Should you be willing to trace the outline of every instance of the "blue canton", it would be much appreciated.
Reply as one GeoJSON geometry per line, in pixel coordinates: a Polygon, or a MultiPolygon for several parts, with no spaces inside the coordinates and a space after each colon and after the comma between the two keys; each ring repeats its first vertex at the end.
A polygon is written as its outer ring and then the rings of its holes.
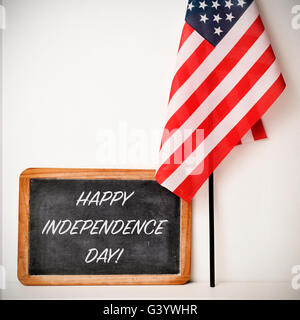
{"type": "Polygon", "coordinates": [[[186,22],[198,32],[209,42],[215,47],[221,41],[249,7],[254,0],[189,0],[187,9],[186,22]]]}

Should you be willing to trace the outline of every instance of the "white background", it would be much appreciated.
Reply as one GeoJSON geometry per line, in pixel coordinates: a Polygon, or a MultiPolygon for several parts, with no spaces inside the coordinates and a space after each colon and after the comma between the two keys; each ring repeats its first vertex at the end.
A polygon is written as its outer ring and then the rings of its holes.
{"type": "Polygon", "coordinates": [[[193,201],[192,281],[189,285],[174,287],[102,287],[62,288],[24,287],[17,281],[18,177],[23,170],[29,167],[154,168],[160,138],[156,131],[162,128],[186,6],[186,0],[113,0],[9,0],[3,1],[7,15],[7,27],[4,33],[3,79],[4,85],[3,134],[3,259],[6,272],[6,289],[1,292],[4,299],[52,298],[56,299],[83,298],[110,299],[135,298],[193,298],[293,298],[300,299],[300,291],[291,289],[292,267],[300,264],[300,177],[299,173],[300,97],[300,32],[291,28],[292,8],[300,0],[257,0],[287,83],[287,90],[265,115],[263,120],[270,139],[243,146],[236,147],[216,171],[216,251],[217,289],[208,289],[208,192],[206,183],[193,201]],[[108,150],[101,137],[104,129],[124,132],[124,125],[129,135],[128,142],[116,134],[112,143],[117,151],[122,147],[129,152],[127,158],[107,159],[108,150]],[[135,153],[140,143],[145,145],[142,155],[135,153]]]}

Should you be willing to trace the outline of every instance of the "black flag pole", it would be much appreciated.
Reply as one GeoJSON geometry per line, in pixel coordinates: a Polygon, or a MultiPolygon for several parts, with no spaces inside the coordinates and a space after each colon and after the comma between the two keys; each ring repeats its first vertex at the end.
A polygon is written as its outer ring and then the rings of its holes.
{"type": "Polygon", "coordinates": [[[210,258],[210,287],[215,287],[215,256],[214,225],[214,174],[212,173],[209,178],[209,238],[210,258]]]}

